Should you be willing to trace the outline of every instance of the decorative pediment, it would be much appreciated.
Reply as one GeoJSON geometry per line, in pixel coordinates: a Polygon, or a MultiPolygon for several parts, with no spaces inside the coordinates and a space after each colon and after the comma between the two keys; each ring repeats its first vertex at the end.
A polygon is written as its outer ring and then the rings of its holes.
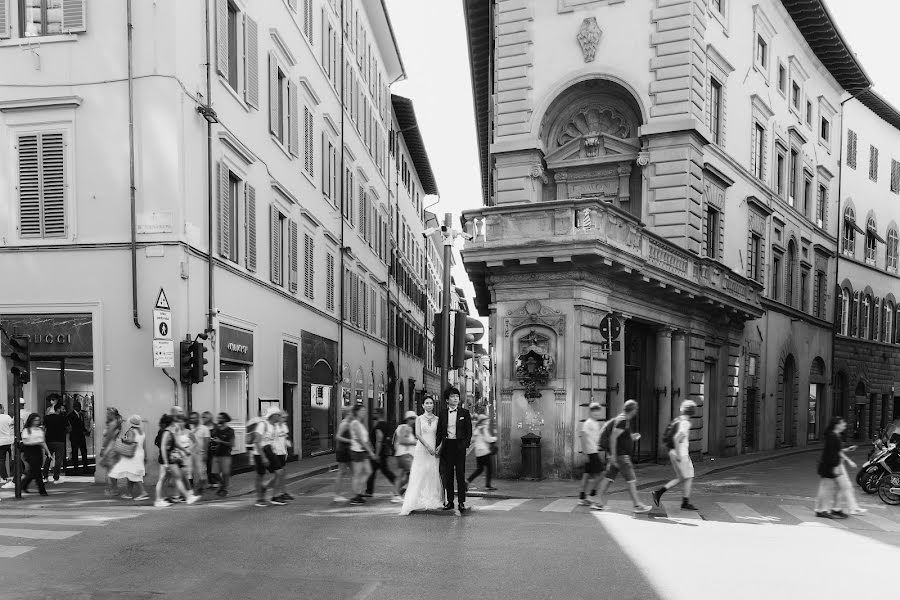
{"type": "Polygon", "coordinates": [[[554,330],[559,335],[564,335],[565,329],[565,316],[561,312],[542,305],[538,300],[530,300],[521,307],[512,311],[508,311],[507,316],[504,320],[504,333],[505,337],[509,337],[511,332],[525,325],[532,324],[542,324],[554,330]]]}
{"type": "Polygon", "coordinates": [[[555,150],[547,155],[546,160],[550,168],[563,162],[579,160],[592,163],[623,160],[635,160],[640,150],[640,141],[636,138],[620,138],[604,132],[599,132],[570,138],[555,150]]]}

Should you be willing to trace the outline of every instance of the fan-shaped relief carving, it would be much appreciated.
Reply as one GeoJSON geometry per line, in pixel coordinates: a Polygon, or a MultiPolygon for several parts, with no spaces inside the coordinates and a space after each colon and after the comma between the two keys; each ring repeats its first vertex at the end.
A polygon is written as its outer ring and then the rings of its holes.
{"type": "Polygon", "coordinates": [[[614,108],[607,106],[588,106],[576,113],[562,128],[556,140],[557,146],[562,146],[574,139],[584,138],[587,144],[589,140],[598,140],[600,135],[604,134],[623,139],[632,137],[632,125],[624,115],[614,108]]]}

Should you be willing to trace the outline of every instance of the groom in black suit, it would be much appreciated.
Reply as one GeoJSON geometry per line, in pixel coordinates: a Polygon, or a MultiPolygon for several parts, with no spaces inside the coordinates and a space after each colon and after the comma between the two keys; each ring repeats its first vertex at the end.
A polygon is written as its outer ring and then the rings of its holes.
{"type": "Polygon", "coordinates": [[[465,467],[466,452],[470,444],[472,435],[472,422],[470,413],[467,409],[459,407],[460,393],[456,387],[450,387],[444,393],[445,405],[439,416],[436,437],[437,451],[439,455],[441,476],[445,490],[447,502],[444,506],[443,510],[452,510],[454,506],[453,498],[454,494],[454,475],[456,480],[458,499],[458,507],[461,512],[465,511],[466,482],[464,473],[465,467]]]}

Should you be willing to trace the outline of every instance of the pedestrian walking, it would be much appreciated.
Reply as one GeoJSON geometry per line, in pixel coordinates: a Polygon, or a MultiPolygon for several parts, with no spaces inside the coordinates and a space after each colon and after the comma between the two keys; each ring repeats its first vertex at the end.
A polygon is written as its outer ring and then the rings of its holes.
{"type": "Polygon", "coordinates": [[[454,479],[457,487],[458,508],[461,513],[466,510],[465,501],[466,497],[465,462],[466,452],[470,444],[472,435],[472,423],[471,416],[468,410],[459,406],[460,400],[460,391],[453,386],[444,391],[446,406],[439,416],[436,438],[437,444],[436,452],[439,457],[446,499],[443,510],[454,510],[454,479]]]}
{"type": "Polygon", "coordinates": [[[72,406],[72,410],[68,413],[67,418],[69,425],[69,441],[72,453],[70,462],[73,466],[73,473],[89,474],[87,451],[87,438],[91,433],[91,425],[89,416],[82,409],[81,402],[75,401],[72,406]],[[78,463],[79,453],[82,460],[82,470],[78,469],[78,463]]]}
{"type": "Polygon", "coordinates": [[[53,466],[53,484],[61,483],[61,472],[64,479],[66,458],[66,439],[68,422],[64,413],[64,406],[60,403],[53,406],[54,412],[44,418],[45,426],[46,443],[51,455],[43,464],[43,476],[45,480],[49,480],[50,467],[53,466]]]}
{"type": "Polygon", "coordinates": [[[586,455],[585,472],[582,478],[582,485],[579,494],[579,503],[584,506],[591,506],[597,503],[587,498],[589,487],[591,497],[595,497],[604,471],[604,465],[600,455],[600,445],[602,407],[599,403],[593,402],[589,404],[589,416],[582,425],[581,432],[581,442],[582,452],[586,455]]]}
{"type": "Polygon", "coordinates": [[[652,508],[642,503],[637,492],[636,477],[631,458],[631,451],[634,442],[638,441],[641,437],[639,433],[632,433],[630,425],[638,411],[638,404],[634,399],[630,399],[625,402],[622,413],[617,416],[609,427],[605,427],[601,433],[600,446],[608,452],[608,465],[604,478],[600,483],[599,494],[599,503],[590,508],[597,510],[602,510],[606,508],[605,496],[610,486],[620,472],[626,481],[633,503],[635,512],[647,512],[652,508]]]}
{"type": "Polygon", "coordinates": [[[389,458],[393,453],[392,435],[389,424],[384,419],[383,412],[376,410],[372,412],[375,420],[370,438],[373,442],[376,458],[371,461],[371,472],[366,483],[365,497],[373,497],[375,479],[380,471],[393,487],[397,480],[389,465],[389,458]]]}
{"type": "MultiPolygon", "coordinates": [[[[216,478],[212,475],[212,464],[211,437],[207,439],[207,449],[205,465],[206,479],[210,487],[218,487],[216,478]]],[[[204,411],[201,415],[201,422],[206,427],[210,434],[210,436],[216,424],[213,415],[210,411],[204,411]]]]}
{"type": "Polygon", "coordinates": [[[686,400],[680,404],[680,415],[667,427],[663,442],[669,447],[668,453],[670,461],[675,472],[676,477],[668,482],[663,486],[652,492],[652,498],[655,506],[659,507],[662,495],[675,486],[681,483],[683,487],[681,510],[698,510],[691,502],[692,483],[694,476],[694,468],[689,455],[689,437],[691,426],[691,420],[696,413],[697,404],[690,400],[686,400]]]}
{"type": "Polygon", "coordinates": [[[106,410],[106,418],[104,431],[99,454],[99,463],[107,472],[106,480],[107,484],[105,491],[106,497],[115,497],[118,493],[117,480],[109,476],[109,470],[113,468],[118,458],[115,447],[115,439],[122,431],[122,417],[117,409],[109,406],[106,410]]]}
{"type": "Polygon", "coordinates": [[[468,488],[473,489],[470,484],[483,473],[485,474],[485,491],[494,491],[498,488],[492,487],[493,467],[492,455],[497,438],[490,433],[490,419],[486,414],[477,415],[476,421],[476,425],[472,435],[472,444],[466,454],[475,451],[477,468],[467,479],[468,488]]]}
{"type": "Polygon", "coordinates": [[[350,504],[359,505],[365,503],[364,494],[368,478],[371,473],[370,461],[378,458],[371,445],[368,431],[363,423],[366,418],[366,410],[363,404],[356,404],[351,410],[352,419],[349,430],[351,443],[350,450],[353,473],[353,488],[354,497],[350,500],[350,504]]]}
{"type": "Polygon", "coordinates": [[[12,445],[15,439],[14,432],[14,418],[5,413],[5,407],[0,402],[0,481],[5,488],[9,482],[13,485],[8,487],[14,487],[13,478],[15,471],[12,455],[12,445]],[[7,462],[9,462],[9,471],[7,468],[7,462]]]}
{"type": "Polygon", "coordinates": [[[396,503],[402,503],[404,490],[408,482],[413,462],[413,452],[416,445],[414,426],[417,416],[414,411],[406,411],[404,423],[400,424],[395,431],[393,438],[394,455],[397,473],[395,473],[394,492],[391,502],[396,503]]]}
{"type": "MultiPolygon", "coordinates": [[[[819,487],[814,510],[817,517],[837,519],[844,519],[849,516],[842,508],[847,507],[849,514],[856,515],[862,514],[867,511],[858,506],[844,463],[856,468],[856,464],[845,454],[841,437],[847,426],[846,420],[839,416],[835,416],[829,421],[824,434],[824,444],[817,471],[820,478],[819,487]]],[[[845,450],[854,451],[857,446],[851,446],[845,450]]]]}
{"type": "Polygon", "coordinates": [[[341,422],[339,423],[334,437],[336,450],[335,457],[338,467],[335,478],[334,489],[334,496],[333,500],[336,502],[346,502],[347,498],[341,495],[342,483],[344,478],[350,478],[352,488],[352,460],[350,452],[350,448],[352,441],[350,437],[350,425],[352,421],[352,415],[350,409],[344,409],[341,422]]]}
{"type": "Polygon", "coordinates": [[[192,461],[192,488],[196,494],[202,494],[205,488],[208,484],[207,465],[208,450],[210,438],[210,430],[205,424],[201,422],[201,417],[199,412],[194,411],[190,413],[188,421],[193,442],[192,461]]]}
{"type": "Polygon", "coordinates": [[[161,466],[158,481],[156,487],[156,500],[153,506],[160,507],[166,507],[172,505],[163,495],[168,480],[186,500],[188,504],[192,504],[200,498],[190,492],[184,484],[181,468],[186,461],[191,459],[189,453],[180,445],[179,438],[180,431],[175,417],[171,414],[164,414],[161,418],[159,424],[160,433],[158,438],[160,451],[158,461],[161,466]]]}
{"type": "Polygon", "coordinates": [[[280,409],[271,407],[253,426],[250,443],[252,448],[251,452],[254,462],[256,474],[255,484],[257,493],[256,507],[265,507],[270,503],[274,505],[285,505],[284,501],[273,496],[269,503],[266,502],[266,491],[278,480],[276,473],[281,469],[272,447],[275,435],[272,421],[280,414],[280,409]]]}
{"type": "Polygon", "coordinates": [[[212,456],[212,471],[219,480],[219,486],[216,496],[223,497],[227,496],[231,473],[232,453],[235,437],[235,432],[228,424],[231,420],[230,414],[221,411],[217,416],[215,425],[211,432],[210,443],[210,452],[212,456]]]}
{"type": "Polygon", "coordinates": [[[21,437],[23,456],[27,466],[27,470],[21,481],[21,490],[25,493],[30,493],[28,486],[32,480],[36,481],[40,495],[48,496],[42,476],[42,467],[44,458],[51,455],[45,441],[45,433],[41,425],[41,416],[36,413],[30,413],[26,420],[21,437]]]}
{"type": "Polygon", "coordinates": [[[276,470],[273,491],[274,497],[283,502],[293,500],[293,496],[286,491],[286,465],[291,443],[289,437],[289,428],[286,422],[286,412],[282,410],[277,415],[273,417],[272,424],[274,430],[273,449],[279,469],[276,470]]]}
{"type": "Polygon", "coordinates": [[[124,479],[126,483],[126,491],[121,497],[128,500],[141,501],[149,498],[144,487],[143,481],[146,474],[146,458],[145,443],[146,435],[143,428],[141,416],[132,414],[123,425],[124,432],[118,439],[133,449],[130,456],[125,452],[119,452],[117,461],[109,473],[109,477],[117,480],[124,479]]]}

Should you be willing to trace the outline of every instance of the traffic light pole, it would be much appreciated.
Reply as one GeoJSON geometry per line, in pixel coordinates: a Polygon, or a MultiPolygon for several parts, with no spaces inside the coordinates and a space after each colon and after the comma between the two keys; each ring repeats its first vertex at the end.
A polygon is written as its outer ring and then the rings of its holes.
{"type": "Polygon", "coordinates": [[[440,353],[441,383],[440,393],[442,398],[444,393],[449,386],[450,348],[450,306],[451,264],[453,237],[452,232],[452,213],[445,213],[444,223],[443,260],[442,318],[441,327],[442,332],[440,353]]]}
{"type": "Polygon", "coordinates": [[[14,403],[13,413],[14,427],[14,439],[12,456],[13,460],[14,494],[16,499],[22,499],[22,489],[21,485],[22,475],[22,457],[20,448],[22,427],[21,418],[21,406],[20,399],[23,394],[23,385],[16,376],[13,387],[14,403]]]}

